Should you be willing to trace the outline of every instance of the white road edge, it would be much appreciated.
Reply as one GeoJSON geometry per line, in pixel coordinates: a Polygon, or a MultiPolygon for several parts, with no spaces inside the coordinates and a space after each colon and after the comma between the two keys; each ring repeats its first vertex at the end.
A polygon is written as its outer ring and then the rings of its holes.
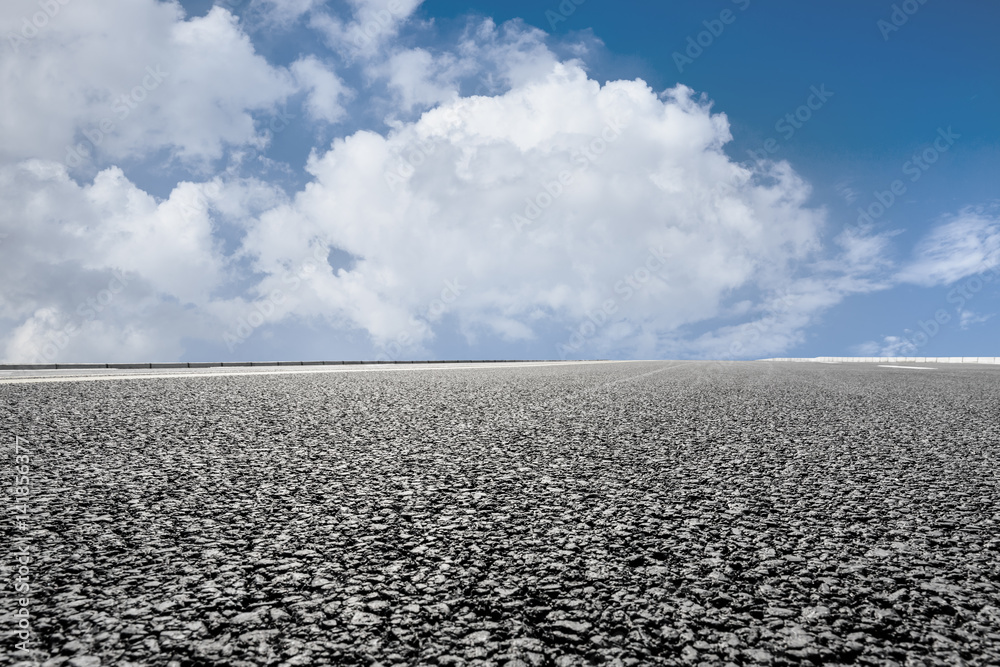
{"type": "MultiPolygon", "coordinates": [[[[140,369],[123,369],[117,373],[110,373],[104,369],[98,372],[85,370],[73,375],[14,376],[0,377],[0,384],[16,384],[121,380],[252,376],[269,375],[324,373],[341,373],[409,371],[452,370],[532,367],[643,362],[643,360],[608,360],[604,361],[515,362],[498,362],[463,364],[421,364],[417,365],[399,364],[345,366],[273,367],[262,367],[258,370],[247,371],[244,366],[238,370],[221,370],[217,367],[206,369],[178,369],[172,372],[154,371],[144,371],[140,369]]],[[[47,371],[22,371],[35,373],[47,371]]],[[[47,372],[60,372],[55,370],[47,372]]]]}

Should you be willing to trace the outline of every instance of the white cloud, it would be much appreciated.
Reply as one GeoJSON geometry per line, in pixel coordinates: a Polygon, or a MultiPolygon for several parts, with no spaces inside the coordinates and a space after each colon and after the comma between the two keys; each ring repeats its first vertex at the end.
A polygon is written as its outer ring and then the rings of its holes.
{"type": "Polygon", "coordinates": [[[918,343],[904,337],[891,335],[883,336],[882,341],[869,341],[858,345],[853,348],[854,353],[861,356],[890,357],[910,357],[915,356],[919,349],[918,343]]]}
{"type": "Polygon", "coordinates": [[[835,240],[841,250],[836,259],[837,263],[842,266],[851,268],[854,273],[864,270],[866,272],[885,272],[895,267],[889,258],[891,240],[901,232],[895,231],[885,232],[874,234],[869,230],[855,227],[849,227],[839,234],[835,240]]]}
{"type": "Polygon", "coordinates": [[[758,300],[739,302],[729,309],[728,316],[739,319],[739,324],[720,326],[694,340],[678,337],[668,349],[672,356],[691,356],[714,359],[760,358],[790,349],[806,342],[807,331],[819,324],[824,313],[851,295],[864,294],[887,289],[891,284],[880,278],[877,269],[882,262],[852,264],[852,248],[848,246],[837,255],[837,259],[801,263],[798,273],[805,275],[787,275],[778,287],[766,292],[758,300]]]}
{"type": "MultiPolygon", "coordinates": [[[[492,19],[486,19],[469,27],[456,49],[456,53],[466,64],[466,69],[479,72],[490,92],[500,89],[516,88],[545,78],[559,61],[545,44],[547,36],[544,31],[524,24],[520,21],[509,21],[497,27],[492,19]]],[[[580,66],[578,62],[572,61],[567,64],[580,66]]]]}
{"type": "Polygon", "coordinates": [[[985,323],[994,317],[996,313],[986,314],[979,314],[967,309],[961,309],[959,313],[960,317],[960,327],[962,330],[966,330],[977,324],[985,323]]]}
{"type": "Polygon", "coordinates": [[[849,180],[840,182],[834,185],[837,192],[844,200],[849,205],[855,203],[860,197],[860,192],[849,180]]]}
{"type": "MultiPolygon", "coordinates": [[[[500,96],[458,98],[398,127],[386,137],[363,131],[335,142],[329,151],[310,160],[313,182],[290,204],[263,215],[248,235],[243,251],[256,257],[256,269],[271,275],[262,285],[277,285],[282,272],[316,246],[336,246],[360,258],[351,271],[319,273],[288,308],[298,314],[328,315],[343,326],[362,327],[381,345],[404,339],[414,346],[430,343],[437,328],[453,321],[470,338],[493,336],[508,340],[530,339],[555,322],[563,327],[566,343],[580,324],[611,300],[615,310],[595,333],[582,335],[581,356],[599,349],[645,349],[652,354],[681,346],[680,328],[731,313],[730,294],[749,289],[754,311],[771,323],[763,347],[773,351],[796,342],[815,315],[852,293],[880,288],[855,272],[793,281],[797,269],[817,259],[824,213],[806,206],[810,188],[784,162],[755,174],[729,160],[721,148],[730,138],[727,121],[681,86],[657,97],[643,82],[614,82],[601,87],[574,64],[554,66],[547,76],[529,80],[500,96]],[[459,284],[458,294],[447,293],[447,284],[459,284]],[[774,306],[780,287],[792,285],[774,306]]],[[[879,245],[853,238],[846,253],[868,270],[879,245]]],[[[683,351],[708,351],[736,340],[722,331],[712,344],[703,340],[683,351]]]]}
{"type": "MultiPolygon", "coordinates": [[[[263,24],[272,27],[276,25],[283,27],[288,27],[305,15],[324,4],[327,0],[254,0],[252,7],[260,12],[263,24]]],[[[238,5],[241,0],[230,0],[230,5],[238,5]]]]}
{"type": "MultiPolygon", "coordinates": [[[[507,22],[498,28],[490,18],[469,23],[453,49],[433,52],[423,48],[403,48],[387,51],[384,60],[374,62],[366,69],[373,79],[384,78],[399,110],[409,113],[415,108],[422,111],[452,100],[462,92],[467,96],[499,94],[545,78],[559,62],[545,44],[546,35],[543,31],[529,27],[518,21],[507,22]]],[[[571,66],[580,64],[569,61],[571,66]]]]}
{"type": "Polygon", "coordinates": [[[242,220],[278,203],[282,194],[258,182],[179,183],[166,200],[158,201],[131,183],[116,166],[99,172],[91,184],[80,186],[70,178],[64,166],[50,161],[33,160],[0,169],[0,234],[4,234],[0,278],[4,288],[0,302],[0,339],[6,361],[92,360],[144,360],[177,358],[184,351],[180,341],[185,337],[222,339],[220,318],[240,307],[241,299],[220,300],[213,293],[238,278],[216,231],[221,222],[242,220]]]}
{"type": "Polygon", "coordinates": [[[401,26],[406,23],[418,7],[422,4],[423,0],[350,0],[351,14],[350,19],[344,20],[329,13],[316,12],[311,16],[310,25],[321,32],[331,48],[343,54],[354,58],[371,59],[381,55],[385,45],[397,35],[401,26]]]}
{"type": "Polygon", "coordinates": [[[880,344],[872,340],[856,345],[851,348],[852,353],[857,356],[880,356],[880,344]]]}
{"type": "Polygon", "coordinates": [[[296,89],[286,70],[270,66],[256,51],[231,14],[218,6],[202,17],[185,20],[179,4],[149,0],[108,0],[99,4],[75,1],[64,5],[33,37],[21,39],[21,18],[38,10],[37,3],[18,1],[0,5],[0,35],[18,35],[0,61],[0,87],[6,92],[0,99],[0,159],[44,158],[65,161],[74,166],[94,155],[111,161],[165,149],[185,160],[201,161],[218,157],[226,144],[260,143],[265,139],[256,131],[253,112],[271,112],[296,89]]]}
{"type": "Polygon", "coordinates": [[[341,79],[330,69],[312,55],[293,62],[291,69],[300,88],[309,91],[305,107],[312,119],[333,123],[340,121],[346,112],[341,102],[351,93],[341,79]]]}
{"type": "Polygon", "coordinates": [[[878,356],[894,357],[899,356],[913,356],[918,349],[916,343],[906,338],[894,336],[885,336],[882,343],[878,356]]]}
{"type": "Polygon", "coordinates": [[[967,208],[937,227],[918,244],[913,261],[901,270],[898,280],[925,286],[950,285],[964,278],[990,270],[1000,265],[1000,218],[985,209],[967,208]]]}
{"type": "Polygon", "coordinates": [[[464,73],[460,70],[457,59],[449,53],[436,58],[427,49],[415,48],[393,54],[378,70],[387,78],[389,88],[398,96],[400,107],[409,113],[415,106],[424,109],[452,99],[458,95],[460,75],[464,73]]]}

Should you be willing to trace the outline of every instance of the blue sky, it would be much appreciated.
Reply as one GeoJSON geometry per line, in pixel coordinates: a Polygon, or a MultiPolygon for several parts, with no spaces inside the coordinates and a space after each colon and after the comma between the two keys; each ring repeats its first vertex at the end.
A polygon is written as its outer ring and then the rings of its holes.
{"type": "Polygon", "coordinates": [[[757,358],[771,356],[995,356],[1000,307],[1000,155],[997,33],[1000,11],[995,3],[938,1],[809,3],[743,0],[700,3],[510,2],[255,0],[164,2],[156,0],[71,0],[65,4],[17,0],[0,8],[0,74],[5,95],[0,101],[0,280],[0,355],[8,362],[195,360],[498,358],[757,358]]]}

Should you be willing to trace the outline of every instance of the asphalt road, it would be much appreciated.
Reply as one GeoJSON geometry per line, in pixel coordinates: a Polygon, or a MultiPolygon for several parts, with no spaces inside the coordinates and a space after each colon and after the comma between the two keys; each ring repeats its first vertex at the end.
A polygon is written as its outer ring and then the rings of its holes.
{"type": "Polygon", "coordinates": [[[837,664],[1000,664],[1000,367],[953,366],[924,370],[862,364],[646,362],[628,363],[157,378],[0,384],[0,453],[7,510],[1,536],[0,665],[27,659],[17,648],[18,609],[27,609],[34,658],[45,665],[456,665],[837,664]],[[26,496],[16,496],[14,437],[28,453],[26,496]]]}

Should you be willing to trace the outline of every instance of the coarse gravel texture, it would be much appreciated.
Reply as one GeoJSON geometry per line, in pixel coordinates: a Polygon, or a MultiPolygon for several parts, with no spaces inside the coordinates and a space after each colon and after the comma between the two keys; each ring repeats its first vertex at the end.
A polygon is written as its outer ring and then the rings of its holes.
{"type": "Polygon", "coordinates": [[[852,364],[647,362],[566,366],[158,379],[0,385],[3,484],[8,512],[2,527],[1,665],[15,664],[26,656],[15,651],[16,543],[30,551],[31,621],[39,663],[77,667],[104,665],[581,665],[1000,664],[1000,369],[960,366],[921,371],[852,364]],[[12,520],[13,436],[25,437],[31,452],[27,524],[19,531],[12,520]]]}

